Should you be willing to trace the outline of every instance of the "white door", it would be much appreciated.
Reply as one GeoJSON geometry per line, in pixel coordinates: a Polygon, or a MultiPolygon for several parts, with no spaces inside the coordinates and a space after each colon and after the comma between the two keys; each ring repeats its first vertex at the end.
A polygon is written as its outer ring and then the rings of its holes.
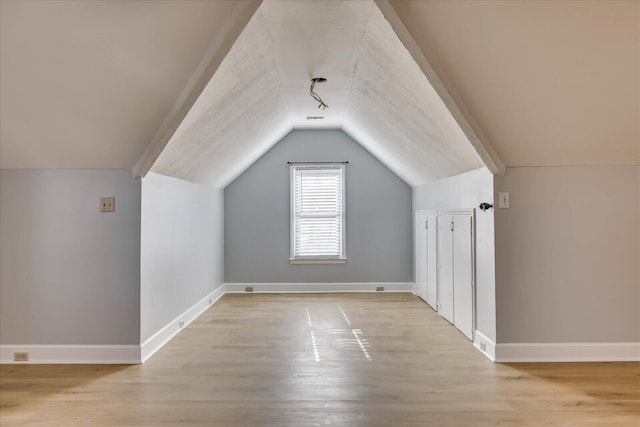
{"type": "Polygon", "coordinates": [[[473,217],[470,215],[454,215],[453,218],[454,229],[453,234],[453,255],[454,269],[453,273],[454,309],[454,325],[466,336],[471,340],[473,333],[473,217]]]}
{"type": "Polygon", "coordinates": [[[426,226],[427,218],[426,214],[417,213],[415,223],[415,237],[416,241],[415,246],[415,261],[416,275],[416,294],[425,301],[427,300],[427,233],[426,226]]]}
{"type": "Polygon", "coordinates": [[[438,261],[440,265],[440,269],[438,277],[439,284],[438,289],[438,312],[449,322],[454,323],[454,276],[453,241],[453,215],[439,215],[438,220],[438,261]]]}
{"type": "Polygon", "coordinates": [[[426,302],[435,310],[437,310],[438,291],[437,276],[437,215],[427,215],[426,244],[426,265],[427,287],[426,302]]]}

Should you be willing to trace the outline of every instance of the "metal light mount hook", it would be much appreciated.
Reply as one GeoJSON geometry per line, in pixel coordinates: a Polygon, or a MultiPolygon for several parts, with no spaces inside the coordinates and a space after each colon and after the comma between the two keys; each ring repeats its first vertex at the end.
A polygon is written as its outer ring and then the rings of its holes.
{"type": "Polygon", "coordinates": [[[319,95],[314,92],[314,88],[316,83],[322,83],[327,81],[327,79],[321,77],[311,78],[310,95],[310,96],[319,102],[318,108],[322,108],[323,110],[329,107],[321,98],[319,95]]]}

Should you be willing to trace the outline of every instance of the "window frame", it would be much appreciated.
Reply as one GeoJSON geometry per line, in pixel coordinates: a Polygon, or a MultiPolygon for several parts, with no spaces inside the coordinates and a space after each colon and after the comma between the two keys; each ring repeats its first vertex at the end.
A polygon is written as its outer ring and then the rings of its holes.
{"type": "Polygon", "coordinates": [[[346,208],[345,203],[346,199],[345,195],[346,185],[346,164],[337,162],[317,163],[301,163],[289,162],[290,172],[290,253],[289,262],[292,264],[343,264],[347,262],[346,251],[346,208]],[[338,217],[341,223],[341,253],[337,256],[325,256],[321,255],[309,256],[295,256],[296,226],[296,183],[295,176],[298,169],[316,170],[339,169],[341,178],[341,211],[338,217]]]}

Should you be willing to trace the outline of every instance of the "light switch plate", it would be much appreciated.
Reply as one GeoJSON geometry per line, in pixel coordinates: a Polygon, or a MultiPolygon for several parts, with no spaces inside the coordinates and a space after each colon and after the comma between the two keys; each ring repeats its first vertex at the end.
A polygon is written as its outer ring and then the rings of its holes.
{"type": "Polygon", "coordinates": [[[499,195],[499,208],[503,209],[507,209],[510,208],[510,193],[508,192],[500,192],[499,195]]]}
{"type": "Polygon", "coordinates": [[[115,197],[103,197],[105,198],[100,198],[100,212],[115,212],[115,197]]]}

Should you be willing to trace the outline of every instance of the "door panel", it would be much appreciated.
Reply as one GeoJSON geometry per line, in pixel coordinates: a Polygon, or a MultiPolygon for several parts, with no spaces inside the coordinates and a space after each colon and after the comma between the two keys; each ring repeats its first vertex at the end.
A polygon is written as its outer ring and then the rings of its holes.
{"type": "Polygon", "coordinates": [[[420,214],[416,216],[415,230],[416,234],[416,250],[415,254],[416,276],[416,294],[425,301],[427,300],[427,231],[425,227],[427,219],[426,215],[420,214]]]}
{"type": "Polygon", "coordinates": [[[454,311],[454,325],[466,336],[471,340],[473,333],[473,264],[472,235],[472,215],[455,215],[453,218],[454,225],[453,242],[453,249],[454,269],[453,273],[454,311]]]}
{"type": "Polygon", "coordinates": [[[439,247],[438,254],[440,269],[438,277],[438,312],[447,320],[452,323],[454,322],[454,297],[453,293],[454,285],[453,277],[454,273],[453,254],[453,240],[451,226],[453,217],[450,215],[440,215],[438,219],[438,243],[439,247]]]}
{"type": "Polygon", "coordinates": [[[426,274],[427,276],[427,289],[426,302],[435,310],[437,310],[438,293],[437,274],[437,216],[433,215],[427,217],[428,225],[426,236],[427,268],[426,274]]]}

